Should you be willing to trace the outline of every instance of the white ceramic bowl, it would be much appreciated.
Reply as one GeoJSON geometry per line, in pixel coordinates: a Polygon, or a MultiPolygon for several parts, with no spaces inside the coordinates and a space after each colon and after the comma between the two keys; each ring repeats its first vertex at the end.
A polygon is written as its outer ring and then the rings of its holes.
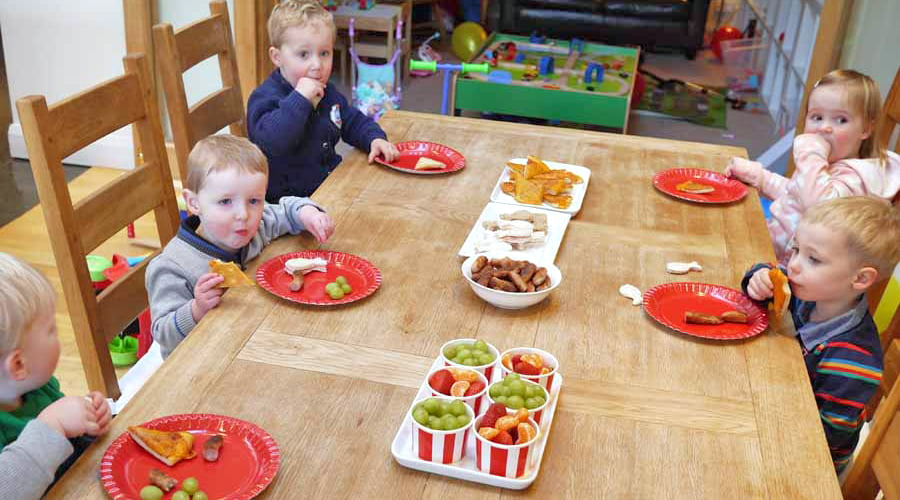
{"type": "Polygon", "coordinates": [[[528,260],[537,266],[546,268],[552,285],[547,289],[535,292],[506,292],[485,287],[472,280],[471,268],[474,261],[478,258],[480,254],[472,255],[464,261],[461,267],[462,273],[474,292],[482,299],[498,308],[509,309],[522,309],[538,303],[545,299],[552,291],[558,287],[562,279],[561,271],[551,262],[514,252],[502,254],[485,254],[489,259],[507,257],[516,260],[528,260]]]}

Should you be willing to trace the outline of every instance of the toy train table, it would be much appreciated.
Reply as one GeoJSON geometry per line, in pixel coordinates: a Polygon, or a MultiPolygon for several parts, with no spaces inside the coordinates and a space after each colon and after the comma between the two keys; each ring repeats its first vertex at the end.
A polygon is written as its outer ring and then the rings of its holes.
{"type": "Polygon", "coordinates": [[[455,110],[468,110],[596,125],[626,131],[632,91],[639,53],[639,49],[589,43],[576,39],[568,41],[494,33],[483,45],[481,51],[472,59],[473,63],[487,62],[490,66],[488,74],[470,73],[455,76],[452,100],[455,110]]]}

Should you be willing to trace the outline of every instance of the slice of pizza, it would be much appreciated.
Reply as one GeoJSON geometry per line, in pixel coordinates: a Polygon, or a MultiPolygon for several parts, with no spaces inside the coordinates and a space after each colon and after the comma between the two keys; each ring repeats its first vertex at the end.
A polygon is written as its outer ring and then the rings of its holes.
{"type": "Polygon", "coordinates": [[[430,170],[443,169],[447,167],[445,163],[423,156],[418,159],[418,160],[414,167],[415,170],[430,170]]]}
{"type": "Polygon", "coordinates": [[[715,191],[714,187],[709,185],[696,182],[692,181],[687,181],[676,185],[676,190],[689,193],[698,194],[706,194],[715,191]]]}
{"type": "Polygon", "coordinates": [[[209,262],[211,272],[224,276],[224,281],[216,286],[216,288],[226,288],[244,286],[251,286],[255,283],[242,272],[240,268],[233,262],[224,262],[215,258],[209,262]]]}
{"type": "Polygon", "coordinates": [[[780,324],[789,306],[791,296],[791,292],[787,276],[775,265],[769,270],[769,277],[773,285],[773,293],[772,310],[776,324],[780,324]]]}
{"type": "Polygon", "coordinates": [[[190,459],[196,456],[193,450],[194,436],[188,432],[164,431],[135,426],[129,426],[128,431],[135,442],[155,457],[167,465],[172,466],[184,459],[190,459]]]}

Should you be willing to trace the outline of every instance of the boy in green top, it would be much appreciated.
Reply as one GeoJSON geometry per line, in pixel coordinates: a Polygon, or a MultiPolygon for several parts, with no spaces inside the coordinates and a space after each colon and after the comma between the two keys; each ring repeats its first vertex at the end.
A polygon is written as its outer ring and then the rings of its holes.
{"type": "Polygon", "coordinates": [[[39,498],[53,482],[59,472],[74,461],[89,441],[75,438],[103,435],[109,428],[111,413],[109,406],[102,394],[93,391],[88,397],[64,396],[60,391],[58,382],[52,375],[59,359],[60,347],[55,324],[55,293],[46,278],[33,268],[9,254],[0,253],[0,437],[3,447],[0,457],[0,499],[39,498]]]}

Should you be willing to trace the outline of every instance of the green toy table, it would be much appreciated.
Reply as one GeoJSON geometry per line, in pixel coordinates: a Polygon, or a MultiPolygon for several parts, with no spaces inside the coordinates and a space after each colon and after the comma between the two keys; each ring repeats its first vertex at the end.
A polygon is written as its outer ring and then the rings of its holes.
{"type": "Polygon", "coordinates": [[[493,33],[483,45],[479,53],[472,59],[473,63],[490,62],[485,52],[495,51],[502,42],[515,42],[517,53],[524,53],[525,59],[518,63],[499,58],[496,66],[491,66],[491,71],[508,71],[511,75],[511,83],[500,83],[489,81],[491,74],[468,73],[455,78],[452,101],[455,110],[469,110],[596,125],[626,131],[632,88],[640,49],[602,45],[583,42],[581,51],[574,55],[569,52],[569,41],[549,39],[543,44],[530,43],[528,37],[493,33]],[[589,62],[607,66],[602,83],[584,83],[584,76],[589,62]],[[549,55],[554,58],[554,73],[537,77],[530,80],[522,77],[537,75],[541,57],[549,55]]]}

